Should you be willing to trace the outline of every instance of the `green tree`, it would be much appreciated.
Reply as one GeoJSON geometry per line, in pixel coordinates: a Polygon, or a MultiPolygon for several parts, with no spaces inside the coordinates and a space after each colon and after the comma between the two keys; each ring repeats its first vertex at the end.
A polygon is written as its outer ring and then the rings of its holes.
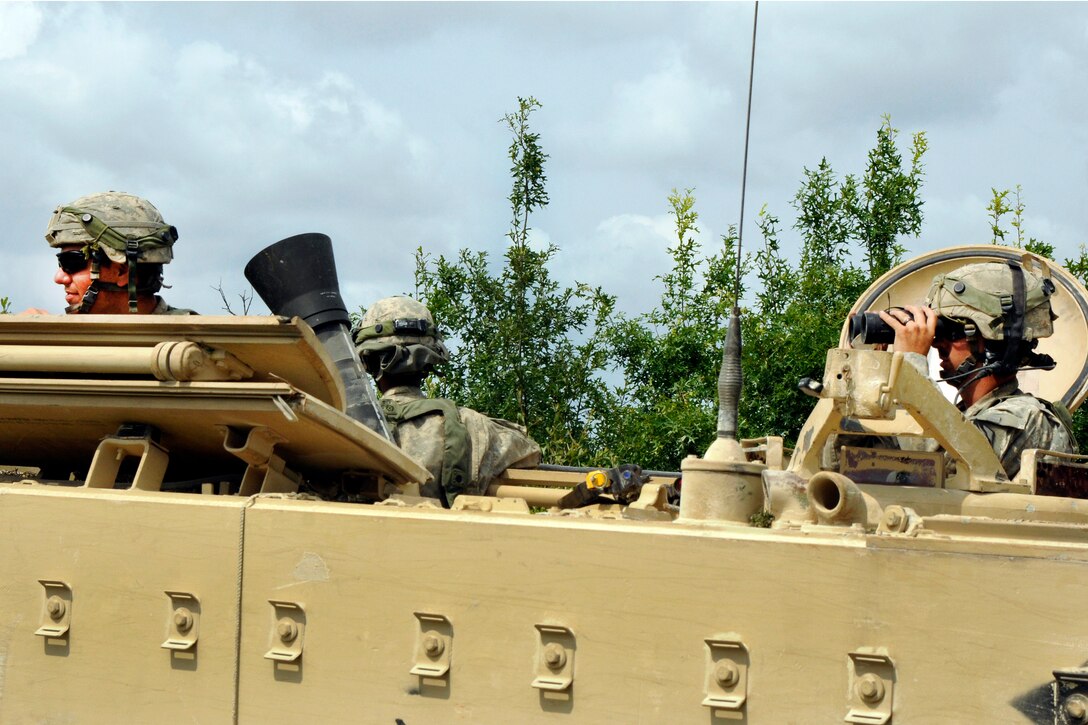
{"type": "Polygon", "coordinates": [[[674,265],[668,273],[655,277],[665,285],[659,307],[633,319],[619,318],[607,335],[623,382],[617,388],[616,410],[609,425],[600,432],[602,463],[635,462],[648,469],[675,469],[682,458],[691,453],[702,453],[715,434],[717,405],[716,392],[726,317],[736,301],[735,276],[738,250],[735,228],[721,238],[721,246],[707,258],[702,258],[696,236],[698,215],[692,188],[681,193],[674,189],[667,199],[674,219],[677,238],[669,250],[674,265]]]}
{"type": "Polygon", "coordinates": [[[757,221],[764,243],[751,259],[740,259],[734,230],[722,238],[722,246],[704,259],[693,236],[698,218],[691,190],[670,195],[669,204],[676,228],[672,270],[659,278],[665,287],[660,303],[646,315],[617,321],[609,337],[623,382],[618,389],[614,423],[602,436],[601,452],[616,462],[628,460],[650,468],[675,469],[686,454],[703,452],[716,434],[716,386],[727,315],[738,296],[735,281],[738,264],[743,275],[754,269],[758,281],[753,302],[742,317],[744,386],[740,410],[740,433],[747,438],[775,434],[793,440],[810,412],[813,402],[796,391],[799,378],[822,374],[827,348],[837,346],[840,329],[853,303],[875,278],[902,259],[902,236],[918,234],[922,220],[921,186],[926,145],[924,133],[913,135],[908,164],[904,162],[896,144],[897,132],[885,116],[861,178],[849,175],[840,181],[826,157],[812,170],[804,169],[802,183],[793,201],[801,255],[784,253],[778,218],[763,207],[757,221]]]}
{"type": "Polygon", "coordinates": [[[420,248],[416,255],[416,292],[435,315],[436,323],[448,331],[453,357],[442,378],[432,379],[429,392],[498,417],[506,418],[524,425],[543,448],[548,462],[578,462],[592,456],[594,431],[610,403],[610,394],[599,373],[606,368],[608,350],[598,331],[609,323],[616,300],[586,283],[564,288],[552,278],[550,267],[560,250],[554,243],[537,250],[530,244],[531,214],[547,205],[545,154],[529,119],[542,105],[532,97],[518,99],[518,109],[502,118],[512,137],[508,152],[512,185],[509,197],[511,216],[503,267],[494,271],[486,253],[462,249],[454,259],[433,258],[420,248]]]}
{"type": "Polygon", "coordinates": [[[869,154],[865,173],[859,178],[849,174],[840,182],[826,157],[813,169],[804,169],[802,183],[792,203],[798,214],[793,228],[799,233],[801,252],[796,265],[783,252],[779,219],[764,208],[756,221],[764,242],[755,261],[760,290],[743,321],[745,387],[740,410],[741,433],[746,436],[781,435],[792,441],[810,412],[813,402],[798,393],[796,383],[802,377],[821,377],[827,349],[837,346],[841,327],[853,303],[876,278],[901,261],[904,250],[901,238],[919,234],[924,214],[919,194],[924,176],[922,159],[928,147],[924,133],[914,133],[906,166],[896,144],[898,132],[885,115],[869,154]]]}

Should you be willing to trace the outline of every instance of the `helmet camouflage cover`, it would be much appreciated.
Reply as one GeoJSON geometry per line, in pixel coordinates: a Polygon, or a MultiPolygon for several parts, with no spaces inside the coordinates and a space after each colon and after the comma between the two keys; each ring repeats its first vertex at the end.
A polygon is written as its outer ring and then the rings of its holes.
{"type": "MultiPolygon", "coordinates": [[[[946,274],[935,276],[925,303],[942,316],[963,323],[968,329],[968,335],[974,334],[971,327],[986,340],[1005,340],[1005,312],[1012,305],[1014,289],[1014,269],[1004,262],[985,262],[965,265],[946,274]]],[[[1056,287],[1040,263],[1041,273],[1023,268],[1025,301],[1022,339],[1026,341],[1047,337],[1053,333],[1053,321],[1057,317],[1052,311],[1050,299],[1056,287]]]]}
{"type": "Polygon", "coordinates": [[[135,253],[135,263],[169,263],[172,259],[172,247],[178,237],[176,228],[165,223],[161,214],[149,201],[131,194],[111,191],[83,196],[68,204],[56,207],[44,236],[51,247],[79,244],[85,247],[88,254],[99,249],[111,260],[118,263],[126,263],[130,249],[135,253]]]}
{"type": "Polygon", "coordinates": [[[429,373],[437,366],[450,360],[442,335],[433,322],[433,318],[426,306],[407,296],[396,296],[379,300],[365,311],[355,338],[356,350],[371,373],[377,380],[387,373],[395,375],[410,372],[429,373]]]}

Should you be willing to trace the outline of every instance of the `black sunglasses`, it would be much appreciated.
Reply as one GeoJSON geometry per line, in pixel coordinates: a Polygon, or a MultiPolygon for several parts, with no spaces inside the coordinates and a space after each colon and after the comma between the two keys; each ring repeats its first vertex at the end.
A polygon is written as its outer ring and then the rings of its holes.
{"type": "Polygon", "coordinates": [[[87,268],[89,261],[81,250],[70,250],[57,253],[58,265],[67,275],[74,275],[87,268]]]}

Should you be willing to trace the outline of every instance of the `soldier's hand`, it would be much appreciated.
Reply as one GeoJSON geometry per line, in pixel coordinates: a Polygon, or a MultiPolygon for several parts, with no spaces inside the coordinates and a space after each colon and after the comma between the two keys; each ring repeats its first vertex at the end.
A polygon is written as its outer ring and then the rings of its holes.
{"type": "Polygon", "coordinates": [[[935,338],[938,314],[927,306],[908,305],[901,309],[893,309],[879,312],[881,319],[895,331],[894,350],[898,352],[916,352],[926,356],[935,338]]]}

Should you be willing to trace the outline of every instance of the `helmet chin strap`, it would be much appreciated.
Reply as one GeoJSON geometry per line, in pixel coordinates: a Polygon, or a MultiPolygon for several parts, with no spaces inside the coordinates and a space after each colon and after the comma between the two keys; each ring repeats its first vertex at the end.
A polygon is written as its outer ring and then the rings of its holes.
{"type": "MultiPolygon", "coordinates": [[[[129,313],[138,313],[137,305],[138,301],[137,292],[149,292],[151,288],[136,288],[134,283],[124,286],[103,281],[95,276],[84,294],[82,299],[79,303],[68,306],[65,310],[65,314],[89,314],[94,306],[100,293],[104,291],[111,292],[126,292],[129,297],[129,313]]],[[[130,279],[134,279],[134,273],[130,270],[130,279]]]]}

